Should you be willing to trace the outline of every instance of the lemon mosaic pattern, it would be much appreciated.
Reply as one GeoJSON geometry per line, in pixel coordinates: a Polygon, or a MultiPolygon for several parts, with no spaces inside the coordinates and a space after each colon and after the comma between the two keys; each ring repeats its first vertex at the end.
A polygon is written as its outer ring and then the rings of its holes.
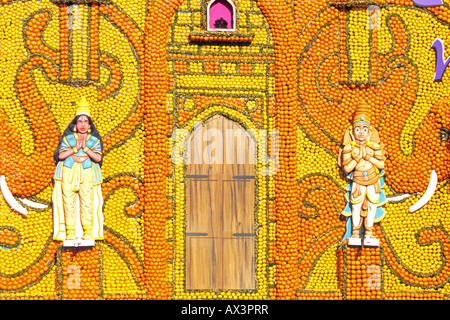
{"type": "MultiPolygon", "coordinates": [[[[215,114],[222,114],[241,124],[244,128],[253,130],[267,129],[269,136],[274,128],[273,111],[268,111],[273,102],[273,76],[271,66],[273,62],[273,45],[266,19],[253,1],[235,1],[238,12],[238,32],[254,32],[253,41],[247,46],[238,46],[226,43],[212,45],[208,44],[184,45],[189,42],[190,31],[200,31],[204,12],[199,1],[186,0],[182,4],[173,18],[171,26],[172,31],[167,43],[168,55],[168,72],[173,78],[173,89],[168,92],[168,112],[174,115],[173,129],[182,128],[191,131],[194,123],[215,114]],[[195,52],[195,56],[187,55],[195,52]]],[[[185,183],[182,165],[174,165],[173,174],[168,181],[168,197],[174,201],[174,215],[172,223],[168,225],[173,231],[168,231],[168,238],[176,244],[174,251],[174,260],[168,268],[174,272],[168,276],[174,284],[174,298],[179,299],[262,299],[268,298],[269,286],[274,283],[274,267],[267,271],[267,258],[268,242],[272,243],[276,240],[268,235],[268,225],[273,231],[276,225],[267,218],[268,200],[274,197],[274,177],[259,174],[257,179],[258,201],[255,221],[263,226],[258,231],[256,262],[257,290],[240,290],[186,291],[184,284],[185,279],[184,257],[185,183]]],[[[264,166],[259,158],[258,167],[264,166]]],[[[258,144],[260,151],[263,145],[258,144]]]]}
{"type": "MultiPolygon", "coordinates": [[[[145,1],[120,1],[111,6],[113,14],[107,15],[105,10],[99,14],[99,53],[105,57],[99,64],[99,81],[92,84],[72,84],[49,78],[47,73],[39,67],[30,71],[32,82],[53,118],[36,120],[49,123],[54,122],[61,133],[73,118],[78,101],[84,96],[89,101],[92,119],[103,137],[113,137],[117,131],[124,132],[120,140],[114,141],[104,155],[102,171],[106,182],[103,189],[106,200],[104,210],[107,236],[103,244],[97,244],[95,252],[100,252],[95,261],[101,264],[100,273],[95,280],[103,288],[101,292],[104,299],[119,297],[143,298],[146,294],[142,290],[138,270],[142,267],[139,262],[143,256],[143,228],[138,199],[143,197],[139,182],[143,174],[143,132],[138,122],[126,134],[124,129],[131,114],[136,113],[140,99],[140,59],[133,44],[124,32],[124,27],[110,17],[122,13],[135,23],[135,32],[141,34],[145,19],[145,1]],[[99,95],[102,90],[110,94],[99,95]]],[[[50,180],[48,186],[29,199],[44,205],[43,209],[28,207],[28,215],[24,217],[12,211],[1,195],[0,200],[0,226],[15,227],[15,233],[11,231],[5,235],[6,245],[18,236],[19,242],[12,248],[0,247],[0,276],[7,282],[1,284],[0,298],[27,299],[58,299],[71,296],[63,281],[68,267],[59,262],[58,242],[52,242],[52,216],[51,201],[52,185],[50,180]]],[[[32,129],[29,118],[17,96],[17,71],[32,52],[43,51],[39,55],[59,63],[58,56],[51,53],[60,49],[60,8],[64,4],[56,4],[50,1],[16,1],[1,6],[0,22],[2,49],[3,65],[0,113],[19,133],[19,151],[26,156],[35,153],[35,140],[40,133],[32,129]],[[32,35],[42,29],[42,37],[35,39],[32,35]],[[43,47],[39,43],[41,39],[43,47]]],[[[79,21],[73,26],[70,47],[73,57],[73,79],[86,80],[89,73],[89,62],[94,51],[87,46],[94,40],[89,38],[90,25],[87,19],[92,9],[90,5],[81,4],[75,13],[79,21]]],[[[84,286],[80,298],[93,297],[84,286]]],[[[38,169],[52,171],[55,167],[46,166],[38,169]]]]}
{"type": "MultiPolygon", "coordinates": [[[[450,122],[448,114],[448,72],[439,83],[433,82],[435,54],[429,47],[438,36],[448,48],[450,41],[448,5],[423,9],[401,0],[374,1],[380,9],[377,29],[367,28],[367,1],[266,1],[236,0],[237,30],[220,40],[204,31],[206,5],[199,0],[166,1],[119,0],[77,5],[75,12],[64,0],[4,0],[0,5],[1,94],[0,105],[0,175],[4,175],[17,201],[29,211],[25,218],[19,214],[0,196],[0,299],[142,299],[150,298],[196,299],[447,299],[450,294],[450,276],[448,133],[450,122]],[[258,161],[256,222],[262,226],[256,240],[255,270],[257,286],[255,290],[228,290],[185,291],[184,256],[185,180],[183,167],[171,163],[173,142],[169,136],[175,129],[192,129],[195,122],[220,113],[253,130],[267,130],[270,137],[279,127],[283,134],[282,154],[295,158],[294,162],[281,161],[279,185],[275,185],[275,176],[260,174],[266,165],[258,161]],[[62,131],[72,119],[81,96],[90,103],[92,119],[106,142],[103,163],[104,189],[105,240],[88,251],[62,249],[61,243],[52,240],[52,153],[62,131]],[[340,246],[344,223],[339,217],[346,181],[335,165],[344,122],[362,97],[369,100],[389,154],[386,196],[391,197],[407,193],[407,198],[385,204],[386,217],[375,229],[383,247],[361,256],[340,246]],[[158,175],[147,177],[154,155],[163,154],[169,170],[158,168],[170,208],[168,216],[149,210],[144,201],[148,184],[159,183],[158,175]],[[431,170],[437,169],[440,179],[434,197],[420,211],[409,213],[408,208],[422,196],[431,170]],[[367,291],[365,265],[381,264],[381,288],[367,291]],[[174,11],[167,21],[157,21],[168,28],[168,36],[152,24],[160,8],[174,11]],[[160,83],[165,80],[169,90],[157,98],[143,89],[144,84],[160,83]],[[167,122],[154,119],[144,132],[144,117],[158,115],[159,109],[153,103],[161,97],[167,122]],[[143,71],[144,54],[149,58],[156,56],[161,69],[143,71]],[[81,290],[71,290],[80,265],[84,265],[79,284],[81,290]],[[162,145],[149,145],[149,137],[158,135],[163,131],[162,145]],[[144,48],[144,40],[150,37],[161,41],[144,48]],[[41,205],[41,209],[26,205],[25,198],[41,205]],[[68,18],[76,20],[69,30],[68,18]],[[201,35],[192,42],[191,34],[201,35]]],[[[266,151],[258,140],[258,151],[266,151]]]]}

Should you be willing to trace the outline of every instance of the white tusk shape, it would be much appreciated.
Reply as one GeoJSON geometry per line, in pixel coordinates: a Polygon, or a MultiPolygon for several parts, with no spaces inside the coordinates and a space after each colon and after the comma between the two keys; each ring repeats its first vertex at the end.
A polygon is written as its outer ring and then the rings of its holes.
{"type": "Polygon", "coordinates": [[[39,209],[43,209],[47,208],[47,205],[40,203],[35,202],[30,200],[26,198],[21,198],[20,201],[21,201],[28,206],[31,207],[39,209]]]}
{"type": "Polygon", "coordinates": [[[1,176],[0,177],[0,189],[7,203],[15,210],[20,213],[24,215],[28,215],[28,211],[22,206],[21,206],[13,196],[7,185],[6,180],[4,175],[3,175],[1,176]]]}
{"type": "Polygon", "coordinates": [[[400,201],[411,196],[411,194],[402,194],[402,195],[392,197],[388,197],[387,199],[389,203],[390,202],[400,201]]]}
{"type": "Polygon", "coordinates": [[[432,197],[434,193],[437,186],[437,181],[438,179],[435,170],[432,170],[430,177],[429,185],[428,186],[425,192],[419,200],[409,208],[409,212],[414,212],[418,210],[424,206],[432,197]]]}

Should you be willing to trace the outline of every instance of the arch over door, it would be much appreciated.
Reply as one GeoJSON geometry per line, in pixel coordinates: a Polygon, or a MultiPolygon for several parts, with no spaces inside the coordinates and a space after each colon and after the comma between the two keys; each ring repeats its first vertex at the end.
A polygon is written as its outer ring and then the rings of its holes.
{"type": "Polygon", "coordinates": [[[190,138],[190,156],[186,173],[186,289],[255,289],[255,242],[254,225],[256,142],[239,124],[220,115],[216,115],[207,121],[200,130],[194,130],[190,138]]]}

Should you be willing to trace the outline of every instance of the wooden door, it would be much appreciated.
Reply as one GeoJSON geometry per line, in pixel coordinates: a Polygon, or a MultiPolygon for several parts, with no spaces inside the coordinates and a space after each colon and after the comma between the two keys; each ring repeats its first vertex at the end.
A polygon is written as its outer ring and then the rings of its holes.
{"type": "Polygon", "coordinates": [[[195,130],[190,139],[190,156],[186,174],[186,289],[255,289],[255,241],[254,226],[256,140],[248,135],[239,124],[220,115],[216,115],[205,123],[201,130],[195,130]]]}

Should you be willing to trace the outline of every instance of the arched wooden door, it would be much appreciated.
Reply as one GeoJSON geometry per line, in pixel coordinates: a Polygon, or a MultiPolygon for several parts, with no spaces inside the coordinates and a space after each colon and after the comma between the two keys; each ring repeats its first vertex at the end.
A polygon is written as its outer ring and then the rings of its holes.
{"type": "Polygon", "coordinates": [[[254,230],[255,208],[255,183],[256,141],[237,123],[220,115],[216,115],[203,124],[201,130],[194,130],[190,138],[188,162],[186,176],[186,289],[255,289],[255,237],[254,230]]]}

